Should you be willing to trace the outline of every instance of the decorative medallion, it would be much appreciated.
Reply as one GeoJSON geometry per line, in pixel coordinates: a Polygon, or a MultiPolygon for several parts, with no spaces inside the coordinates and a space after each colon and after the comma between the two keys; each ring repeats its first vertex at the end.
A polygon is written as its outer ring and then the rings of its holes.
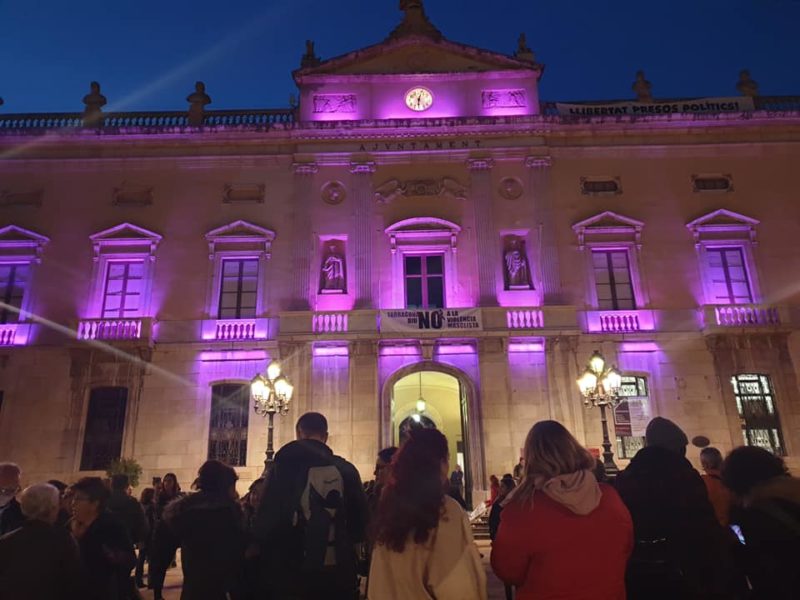
{"type": "Polygon", "coordinates": [[[522,195],[523,191],[522,183],[516,178],[512,177],[506,177],[501,180],[499,190],[501,197],[508,200],[516,200],[522,195]]]}
{"type": "Polygon", "coordinates": [[[330,181],[323,186],[321,190],[321,195],[324,202],[331,205],[337,205],[342,203],[346,197],[346,190],[342,183],[335,181],[330,181]]]}

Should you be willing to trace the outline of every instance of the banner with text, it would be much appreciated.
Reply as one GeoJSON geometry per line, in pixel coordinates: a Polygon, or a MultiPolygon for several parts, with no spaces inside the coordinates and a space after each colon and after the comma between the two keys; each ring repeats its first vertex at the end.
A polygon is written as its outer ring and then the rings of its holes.
{"type": "Polygon", "coordinates": [[[482,330],[481,311],[477,307],[467,309],[401,309],[380,311],[380,332],[443,331],[482,330]]]}
{"type": "Polygon", "coordinates": [[[754,111],[753,97],[736,97],[708,98],[644,103],[640,102],[624,102],[601,104],[578,104],[556,103],[558,114],[564,116],[580,116],[584,117],[603,116],[646,116],[672,114],[687,114],[733,112],[754,111]]]}

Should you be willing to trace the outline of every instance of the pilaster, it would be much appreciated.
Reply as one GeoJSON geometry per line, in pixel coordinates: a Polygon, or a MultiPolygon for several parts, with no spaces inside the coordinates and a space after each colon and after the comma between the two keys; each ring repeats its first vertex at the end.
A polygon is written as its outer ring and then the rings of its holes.
{"type": "Polygon", "coordinates": [[[309,310],[310,272],[313,251],[315,247],[311,238],[311,222],[309,218],[311,201],[313,190],[314,175],[318,172],[318,166],[314,163],[294,163],[294,172],[292,204],[293,209],[292,218],[292,258],[291,281],[289,309],[294,310],[309,310]]]}
{"type": "Polygon", "coordinates": [[[494,225],[492,206],[491,170],[494,164],[493,158],[474,158],[467,160],[467,165],[470,171],[471,183],[471,191],[475,213],[475,227],[477,243],[479,306],[497,306],[496,266],[500,256],[499,243],[494,225]]]}
{"type": "Polygon", "coordinates": [[[529,182],[528,189],[539,225],[540,245],[540,255],[538,259],[541,266],[542,282],[542,296],[543,304],[556,305],[564,303],[562,291],[557,243],[555,215],[553,204],[551,180],[552,160],[550,156],[530,156],[525,159],[525,165],[528,169],[528,176],[529,182]]]}
{"type": "Polygon", "coordinates": [[[373,267],[372,255],[373,251],[372,229],[372,175],[375,171],[375,164],[371,162],[351,163],[351,182],[353,203],[354,209],[352,223],[352,248],[355,265],[354,277],[355,281],[355,308],[373,308],[375,304],[372,273],[373,267]]]}

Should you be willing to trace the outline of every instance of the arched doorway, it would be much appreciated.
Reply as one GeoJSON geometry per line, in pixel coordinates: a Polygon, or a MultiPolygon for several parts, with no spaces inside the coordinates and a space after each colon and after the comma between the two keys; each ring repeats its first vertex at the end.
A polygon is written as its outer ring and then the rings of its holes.
{"type": "Polygon", "coordinates": [[[443,432],[448,439],[451,472],[458,463],[464,472],[464,495],[468,505],[472,507],[472,491],[484,489],[483,458],[475,387],[464,373],[450,366],[431,361],[424,361],[401,368],[386,380],[383,386],[383,445],[399,445],[403,441],[409,430],[418,427],[434,427],[443,432]]]}

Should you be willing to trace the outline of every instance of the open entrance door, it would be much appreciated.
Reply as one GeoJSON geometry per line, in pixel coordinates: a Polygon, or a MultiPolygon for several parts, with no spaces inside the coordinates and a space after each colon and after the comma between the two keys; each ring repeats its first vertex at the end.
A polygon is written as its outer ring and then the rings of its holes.
{"type": "Polygon", "coordinates": [[[405,440],[411,430],[418,428],[436,428],[444,434],[448,441],[451,472],[456,470],[456,465],[460,465],[462,484],[460,491],[470,509],[472,504],[471,500],[473,479],[470,466],[470,453],[468,435],[468,400],[466,391],[456,377],[439,371],[423,370],[404,376],[395,383],[392,392],[392,444],[399,445],[405,440]]]}

